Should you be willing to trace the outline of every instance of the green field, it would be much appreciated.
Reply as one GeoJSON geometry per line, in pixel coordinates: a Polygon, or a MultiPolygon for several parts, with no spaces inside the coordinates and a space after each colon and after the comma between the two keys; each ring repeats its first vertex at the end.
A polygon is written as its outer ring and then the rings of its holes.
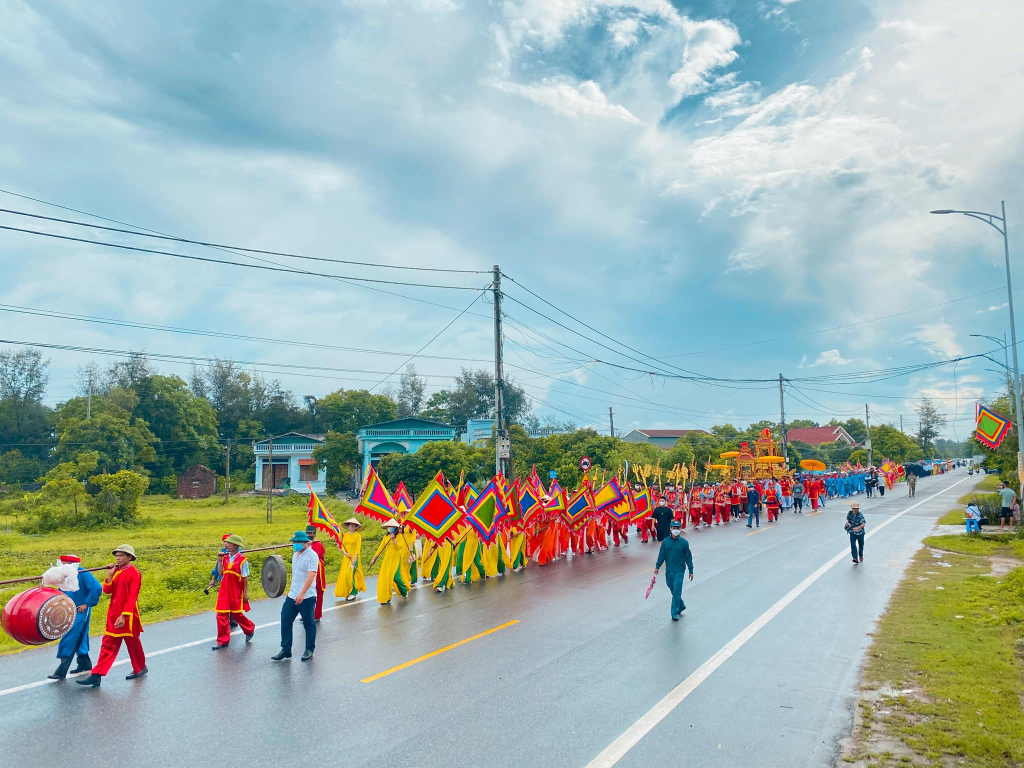
{"type": "MultiPolygon", "coordinates": [[[[195,501],[173,500],[164,496],[145,496],[140,507],[141,526],[124,529],[61,532],[50,535],[27,535],[16,532],[9,518],[0,517],[0,579],[39,575],[65,552],[81,555],[85,567],[104,565],[112,561],[111,549],[125,542],[135,547],[144,582],[139,604],[144,623],[212,610],[216,600],[215,591],[207,596],[202,591],[209,580],[223,534],[229,532],[242,536],[247,548],[287,542],[294,531],[305,527],[307,511],[303,495],[274,500],[273,523],[266,523],[266,499],[253,497],[233,497],[227,506],[221,498],[195,501]]],[[[383,534],[378,523],[363,521],[363,560],[368,564],[383,534]]],[[[250,594],[253,600],[265,597],[259,581],[261,565],[268,552],[251,555],[250,594]]],[[[342,560],[335,545],[330,541],[326,542],[328,582],[334,582],[342,560]]],[[[101,633],[104,626],[107,602],[104,598],[92,615],[92,633],[101,633]]],[[[335,499],[326,501],[338,521],[351,517],[352,507],[335,499]]],[[[26,649],[0,631],[0,654],[26,649]]],[[[0,606],[31,584],[23,584],[0,589],[0,606]]],[[[279,551],[290,562],[289,550],[279,551]]]]}
{"type": "MultiPolygon", "coordinates": [[[[992,576],[993,557],[1024,557],[1024,541],[1006,536],[987,538],[957,535],[931,537],[924,542],[942,552],[924,549],[918,552],[880,621],[863,674],[864,695],[852,747],[842,759],[860,766],[933,765],[965,765],[982,768],[1024,765],[1024,669],[1020,658],[1024,621],[1024,567],[992,576]]],[[[1020,561],[1002,561],[1002,565],[1020,565],[1020,561]]]]}

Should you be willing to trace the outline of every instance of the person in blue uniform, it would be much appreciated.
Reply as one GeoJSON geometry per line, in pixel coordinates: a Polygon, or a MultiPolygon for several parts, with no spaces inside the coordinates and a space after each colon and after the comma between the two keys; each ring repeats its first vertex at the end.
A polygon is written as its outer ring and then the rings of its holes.
{"type": "Polygon", "coordinates": [[[73,626],[61,639],[58,646],[57,654],[60,664],[53,674],[49,675],[50,679],[65,679],[73,659],[77,656],[77,665],[71,674],[76,674],[91,670],[93,665],[89,653],[89,630],[92,607],[98,604],[102,591],[101,583],[91,574],[85,571],[80,565],[81,559],[76,555],[64,555],[59,558],[62,565],[75,564],[78,568],[78,591],[61,590],[73,600],[76,607],[76,614],[73,626]]]}
{"type": "Polygon", "coordinates": [[[688,569],[689,579],[693,580],[693,561],[688,541],[681,536],[681,523],[677,520],[673,520],[670,525],[670,537],[662,542],[655,568],[654,575],[658,574],[662,565],[666,565],[666,583],[672,593],[671,608],[671,621],[678,621],[680,614],[686,608],[682,598],[683,581],[688,569]]]}

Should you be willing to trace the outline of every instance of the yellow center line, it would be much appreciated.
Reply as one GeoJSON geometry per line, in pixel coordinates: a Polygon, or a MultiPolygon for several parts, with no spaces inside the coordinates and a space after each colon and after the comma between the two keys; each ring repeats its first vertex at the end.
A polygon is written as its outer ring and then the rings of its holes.
{"type": "Polygon", "coordinates": [[[362,680],[361,683],[370,683],[412,666],[421,662],[442,654],[466,644],[519,623],[519,620],[513,620],[506,623],[490,629],[437,650],[404,663],[362,680]]]}
{"type": "Polygon", "coordinates": [[[803,517],[807,517],[814,516],[820,514],[822,510],[818,510],[818,511],[813,512],[806,515],[803,517]]]}
{"type": "Polygon", "coordinates": [[[746,536],[754,535],[763,532],[767,530],[769,530],[770,529],[766,527],[765,529],[758,529],[750,533],[746,534],[746,536]]]}

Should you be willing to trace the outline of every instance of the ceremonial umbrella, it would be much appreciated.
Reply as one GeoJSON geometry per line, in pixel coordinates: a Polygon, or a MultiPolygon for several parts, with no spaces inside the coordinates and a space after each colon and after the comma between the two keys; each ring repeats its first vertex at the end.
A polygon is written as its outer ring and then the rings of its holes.
{"type": "Polygon", "coordinates": [[[823,471],[826,469],[826,465],[821,461],[813,459],[805,459],[800,462],[801,468],[811,471],[823,471]]]}
{"type": "Polygon", "coordinates": [[[785,462],[784,458],[780,456],[765,456],[761,457],[757,457],[755,461],[759,464],[780,464],[785,462]]]}
{"type": "Polygon", "coordinates": [[[736,458],[740,455],[738,451],[728,451],[720,454],[720,459],[729,459],[736,458]]]}

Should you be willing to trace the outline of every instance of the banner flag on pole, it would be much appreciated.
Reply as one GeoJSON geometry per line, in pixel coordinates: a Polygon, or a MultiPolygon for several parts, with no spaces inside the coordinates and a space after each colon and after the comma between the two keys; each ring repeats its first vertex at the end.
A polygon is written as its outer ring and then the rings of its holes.
{"type": "Polygon", "coordinates": [[[975,436],[979,443],[993,450],[999,446],[1009,430],[1011,425],[1009,421],[980,403],[976,403],[976,427],[975,436]]]}
{"type": "Polygon", "coordinates": [[[371,465],[368,472],[360,500],[354,511],[383,523],[397,516],[397,512],[394,501],[387,489],[371,465]]]}
{"type": "Polygon", "coordinates": [[[341,528],[331,513],[323,504],[308,482],[307,482],[310,492],[310,497],[308,507],[308,523],[332,537],[341,548],[341,528]]]}
{"type": "Polygon", "coordinates": [[[442,483],[433,478],[413,506],[405,521],[410,526],[434,542],[439,544],[451,536],[464,520],[463,512],[456,506],[442,483]]]}

